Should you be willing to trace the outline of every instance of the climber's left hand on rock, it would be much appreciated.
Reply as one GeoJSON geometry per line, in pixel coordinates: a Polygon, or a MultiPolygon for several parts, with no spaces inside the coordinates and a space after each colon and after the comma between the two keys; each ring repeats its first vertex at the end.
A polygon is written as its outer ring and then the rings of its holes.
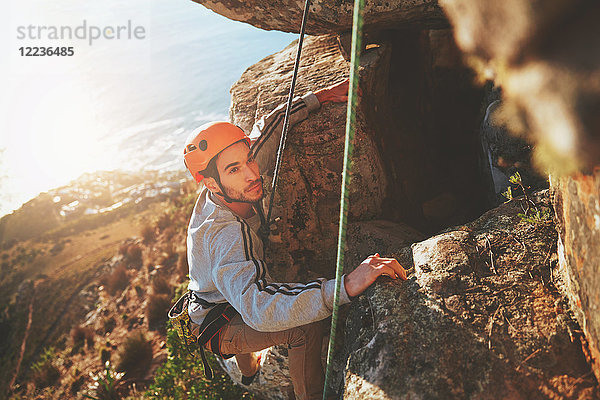
{"type": "Polygon", "coordinates": [[[370,286],[380,275],[385,275],[395,279],[399,278],[403,280],[407,280],[406,272],[404,268],[400,265],[396,259],[392,258],[388,258],[380,257],[378,253],[367,258],[353,271],[345,277],[345,288],[347,293],[350,297],[354,297],[360,294],[370,286]]]}

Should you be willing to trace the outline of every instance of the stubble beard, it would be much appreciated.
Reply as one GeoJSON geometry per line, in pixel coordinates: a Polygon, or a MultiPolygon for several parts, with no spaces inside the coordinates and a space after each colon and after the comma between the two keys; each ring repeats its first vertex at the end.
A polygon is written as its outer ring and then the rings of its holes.
{"type": "Polygon", "coordinates": [[[263,180],[261,176],[258,180],[253,182],[247,187],[242,191],[235,190],[222,184],[221,188],[225,195],[231,200],[235,202],[241,202],[252,203],[259,202],[264,196],[263,180]],[[254,195],[253,191],[249,191],[248,189],[254,186],[258,182],[260,182],[260,188],[261,186],[260,194],[254,195]]]}

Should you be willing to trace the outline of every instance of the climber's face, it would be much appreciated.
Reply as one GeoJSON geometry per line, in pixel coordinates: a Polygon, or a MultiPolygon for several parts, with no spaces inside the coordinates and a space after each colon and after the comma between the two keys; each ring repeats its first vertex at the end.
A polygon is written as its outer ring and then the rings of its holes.
{"type": "Polygon", "coordinates": [[[219,175],[221,183],[221,188],[233,201],[254,202],[259,201],[263,196],[263,186],[258,165],[252,155],[248,144],[244,141],[240,141],[224,149],[219,155],[216,161],[216,165],[219,175]]]}

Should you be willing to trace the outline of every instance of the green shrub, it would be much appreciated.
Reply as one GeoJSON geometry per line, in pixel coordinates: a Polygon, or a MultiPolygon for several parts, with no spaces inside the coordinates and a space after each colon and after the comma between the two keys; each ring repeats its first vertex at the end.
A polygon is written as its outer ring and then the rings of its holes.
{"type": "Polygon", "coordinates": [[[121,243],[119,247],[119,254],[126,256],[130,245],[131,244],[129,240],[126,241],[121,243]]]}
{"type": "Polygon", "coordinates": [[[171,296],[164,294],[151,294],[146,307],[146,316],[148,323],[149,329],[163,331],[167,328],[165,324],[167,317],[167,313],[171,306],[171,296]]]}
{"type": "Polygon", "coordinates": [[[552,221],[552,216],[550,210],[543,208],[545,209],[537,209],[532,211],[530,210],[529,214],[519,213],[518,215],[522,221],[535,225],[543,225],[552,221]]]}
{"type": "Polygon", "coordinates": [[[50,251],[52,255],[56,255],[61,252],[64,248],[65,247],[65,243],[63,240],[59,240],[61,241],[56,242],[50,250],[50,251]]]}
{"type": "Polygon", "coordinates": [[[111,316],[112,317],[107,318],[103,320],[103,327],[104,333],[108,333],[112,332],[116,325],[117,324],[115,318],[111,316]]]}
{"type": "Polygon", "coordinates": [[[173,225],[172,218],[172,216],[168,213],[163,213],[163,214],[159,216],[156,222],[156,226],[161,232],[167,228],[168,227],[173,225]]]}
{"type": "Polygon", "coordinates": [[[105,363],[110,361],[111,355],[111,350],[105,347],[102,347],[99,352],[100,354],[100,358],[102,363],[105,364],[105,363]]]}
{"type": "Polygon", "coordinates": [[[71,383],[70,388],[70,394],[74,396],[78,394],[85,381],[85,376],[81,375],[78,377],[71,383]]]}
{"type": "Polygon", "coordinates": [[[138,297],[143,297],[145,294],[145,290],[139,285],[135,285],[135,287],[134,288],[138,297]]]}
{"type": "Polygon", "coordinates": [[[126,255],[127,260],[135,266],[137,267],[141,266],[143,262],[142,255],[142,249],[140,245],[136,244],[132,244],[128,247],[126,255]]]}
{"type": "Polygon", "coordinates": [[[163,240],[170,241],[176,233],[176,231],[175,227],[171,226],[167,226],[169,227],[165,228],[163,232],[162,231],[163,240]]]}
{"type": "Polygon", "coordinates": [[[91,387],[95,395],[84,394],[84,397],[95,400],[120,400],[122,397],[118,390],[120,381],[124,374],[122,373],[115,373],[111,367],[110,363],[108,360],[105,364],[105,370],[97,375],[93,375],[92,378],[94,382],[91,387]]]}
{"type": "Polygon", "coordinates": [[[123,345],[121,350],[119,353],[119,361],[116,370],[124,373],[126,378],[142,378],[148,369],[152,360],[153,354],[153,350],[151,342],[147,340],[143,333],[138,331],[130,335],[123,345]]]}
{"type": "Polygon", "coordinates": [[[177,273],[179,277],[181,280],[186,279],[189,273],[189,267],[187,259],[187,255],[186,252],[181,252],[178,254],[177,267],[177,273]]]}
{"type": "Polygon", "coordinates": [[[167,360],[157,371],[154,377],[154,382],[145,394],[145,398],[156,400],[163,399],[171,399],[178,400],[195,398],[211,400],[224,399],[253,399],[252,395],[233,383],[227,374],[218,366],[214,357],[209,351],[206,355],[211,365],[215,376],[213,380],[205,379],[199,352],[192,350],[192,356],[179,339],[175,330],[170,325],[167,334],[167,346],[169,353],[167,360]]]}
{"type": "Polygon", "coordinates": [[[174,266],[177,260],[178,254],[176,251],[175,246],[172,242],[167,242],[162,248],[162,252],[157,260],[158,264],[159,264],[169,269],[174,266]]]}

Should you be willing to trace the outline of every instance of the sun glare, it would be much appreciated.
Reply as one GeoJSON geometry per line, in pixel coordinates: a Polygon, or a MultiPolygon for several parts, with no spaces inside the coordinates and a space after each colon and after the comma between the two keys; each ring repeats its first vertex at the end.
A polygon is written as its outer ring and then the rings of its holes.
{"type": "Polygon", "coordinates": [[[48,94],[42,103],[33,121],[33,132],[36,132],[32,146],[35,152],[35,157],[47,175],[60,181],[88,170],[97,168],[101,157],[103,162],[109,162],[110,155],[102,151],[100,134],[101,128],[93,110],[90,98],[81,87],[72,86],[64,88],[59,88],[48,94]]]}
{"type": "Polygon", "coordinates": [[[83,84],[76,80],[66,80],[38,92],[27,108],[20,107],[16,111],[24,114],[18,119],[29,126],[22,130],[24,137],[16,135],[8,139],[7,154],[15,168],[16,178],[28,185],[38,179],[44,180],[46,184],[60,185],[84,172],[110,166],[111,162],[110,154],[101,144],[103,127],[96,115],[91,97],[83,84]]]}

